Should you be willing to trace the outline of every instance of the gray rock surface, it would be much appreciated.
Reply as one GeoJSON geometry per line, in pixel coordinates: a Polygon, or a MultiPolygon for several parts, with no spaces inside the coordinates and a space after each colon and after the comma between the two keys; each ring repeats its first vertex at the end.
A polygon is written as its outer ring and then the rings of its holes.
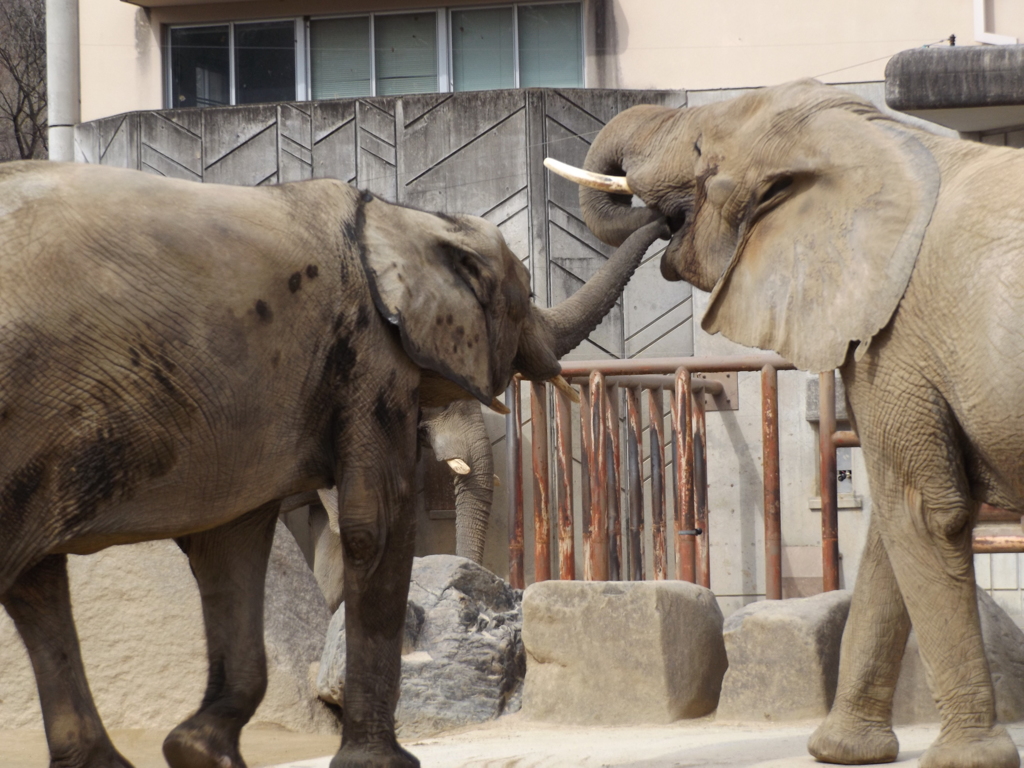
{"type": "Polygon", "coordinates": [[[567,723],[632,724],[669,722],[681,718],[704,716],[716,708],[727,661],[722,635],[723,617],[712,591],[687,582],[571,582],[549,581],[532,585],[525,591],[523,607],[523,637],[527,655],[527,671],[523,702],[524,715],[531,719],[567,723]]]}
{"type": "MultiPolygon", "coordinates": [[[[110,548],[86,557],[69,556],[69,573],[73,609],[89,683],[104,723],[110,729],[170,729],[197,710],[205,691],[207,670],[205,640],[199,594],[186,557],[173,541],[156,541],[110,548]]],[[[270,561],[266,590],[265,633],[269,679],[267,693],[252,722],[304,733],[335,733],[340,730],[335,714],[317,699],[310,669],[319,659],[330,615],[320,590],[291,534],[279,522],[270,561]]],[[[9,617],[0,609],[0,723],[7,729],[43,729],[35,682],[25,649],[9,617]]]]}
{"type": "MultiPolygon", "coordinates": [[[[994,686],[997,718],[1000,722],[1009,723],[1024,720],[1024,634],[1009,615],[980,587],[977,592],[982,634],[994,686]]],[[[893,720],[896,725],[939,722],[939,715],[929,688],[927,672],[920,656],[916,635],[912,630],[904,655],[893,704],[893,720]]]]}
{"type": "MultiPolygon", "coordinates": [[[[525,665],[521,634],[521,594],[489,571],[465,558],[448,555],[434,555],[414,560],[403,646],[401,693],[396,715],[397,734],[402,738],[418,737],[459,726],[489,720],[518,709],[525,665]]],[[[343,706],[345,656],[344,603],[331,620],[317,680],[318,692],[323,700],[343,706]]]]}
{"type": "Polygon", "coordinates": [[[851,592],[833,591],[811,597],[760,601],[749,605],[730,616],[725,622],[724,635],[729,664],[723,683],[717,714],[718,720],[755,721],[781,721],[823,717],[828,713],[835,695],[841,640],[850,606],[851,592]]]}

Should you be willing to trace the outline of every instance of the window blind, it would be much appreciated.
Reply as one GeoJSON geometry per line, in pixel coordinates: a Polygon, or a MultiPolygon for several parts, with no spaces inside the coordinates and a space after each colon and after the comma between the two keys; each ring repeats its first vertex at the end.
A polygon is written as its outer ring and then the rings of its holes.
{"type": "Polygon", "coordinates": [[[313,99],[324,99],[368,96],[372,94],[370,46],[370,17],[356,17],[353,18],[318,20],[310,22],[310,57],[313,99]]]}
{"type": "Polygon", "coordinates": [[[437,14],[432,12],[424,13],[374,16],[374,25],[377,95],[384,96],[434,92],[438,91],[437,14]]]}
{"type": "Polygon", "coordinates": [[[575,3],[548,5],[518,6],[520,87],[583,87],[580,5],[575,3]]]}
{"type": "Polygon", "coordinates": [[[451,26],[453,85],[455,91],[483,90],[515,87],[514,72],[514,15],[512,7],[451,12],[451,26]]]}

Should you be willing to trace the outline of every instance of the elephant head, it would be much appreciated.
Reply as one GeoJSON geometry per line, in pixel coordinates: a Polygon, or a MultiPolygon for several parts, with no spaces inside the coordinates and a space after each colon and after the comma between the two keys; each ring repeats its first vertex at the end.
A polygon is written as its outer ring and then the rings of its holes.
{"type": "Polygon", "coordinates": [[[693,108],[672,109],[644,104],[625,111],[609,122],[592,144],[584,166],[588,172],[625,177],[600,189],[581,187],[580,198],[585,223],[605,242],[615,244],[657,216],[665,216],[673,234],[661,262],[662,275],[670,280],[685,280],[712,294],[701,327],[747,345],[775,350],[806,370],[823,371],[841,366],[853,346],[859,359],[877,333],[889,322],[908,283],[939,192],[939,168],[926,146],[927,136],[882,114],[868,102],[848,92],[809,80],[758,90],[729,101],[693,108]],[[631,207],[631,194],[641,197],[647,208],[631,207]]]}
{"type": "Polygon", "coordinates": [[[426,407],[444,405],[469,393],[487,405],[506,387],[515,371],[534,381],[556,378],[560,370],[558,359],[580,344],[612,307],[651,243],[669,232],[660,220],[626,238],[617,252],[576,294],[553,308],[541,308],[531,303],[530,276],[522,262],[510,251],[496,225],[476,216],[433,214],[397,206],[369,197],[357,226],[361,254],[378,311],[400,328],[403,347],[412,360],[427,372],[421,388],[421,404],[426,407]],[[395,257],[396,244],[401,246],[401,258],[395,257]],[[465,392],[451,389],[451,381],[465,392]]]}

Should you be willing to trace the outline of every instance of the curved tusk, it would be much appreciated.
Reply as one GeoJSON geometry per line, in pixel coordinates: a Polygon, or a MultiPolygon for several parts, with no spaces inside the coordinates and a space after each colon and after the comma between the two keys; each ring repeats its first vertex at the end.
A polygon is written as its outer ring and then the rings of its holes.
{"type": "Polygon", "coordinates": [[[596,173],[577,168],[552,158],[545,158],[544,165],[552,172],[580,185],[615,194],[633,194],[625,176],[615,176],[596,173]]]}
{"type": "Polygon", "coordinates": [[[470,473],[471,469],[469,465],[464,460],[457,458],[447,460],[446,464],[456,473],[460,475],[465,475],[470,473]]]}
{"type": "Polygon", "coordinates": [[[511,412],[508,407],[507,407],[496,398],[493,398],[491,402],[488,407],[493,411],[499,414],[503,415],[507,415],[511,412]]]}
{"type": "Polygon", "coordinates": [[[579,404],[580,402],[580,394],[560,375],[558,375],[549,380],[557,390],[565,394],[573,402],[579,404]]]}

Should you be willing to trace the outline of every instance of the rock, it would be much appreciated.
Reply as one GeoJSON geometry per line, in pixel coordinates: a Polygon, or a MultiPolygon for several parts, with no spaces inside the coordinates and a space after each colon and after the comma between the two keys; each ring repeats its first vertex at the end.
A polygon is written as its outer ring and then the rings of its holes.
{"type": "Polygon", "coordinates": [[[722,635],[723,617],[712,591],[682,581],[622,582],[546,581],[532,585],[525,591],[523,637],[527,655],[527,671],[523,701],[523,714],[531,719],[565,723],[629,724],[660,723],[705,715],[716,708],[727,661],[722,635]]]}
{"type": "MultiPolygon", "coordinates": [[[[982,634],[994,686],[997,719],[1004,724],[1024,720],[1024,634],[1009,615],[980,587],[977,591],[982,634]]],[[[926,670],[920,656],[916,635],[912,630],[905,651],[893,703],[893,722],[898,725],[939,721],[939,715],[929,687],[926,670]]]]}
{"type": "MultiPolygon", "coordinates": [[[[86,671],[97,707],[108,729],[170,729],[197,710],[206,688],[207,668],[205,638],[198,591],[186,558],[174,542],[165,540],[113,547],[85,557],[69,556],[69,575],[73,608],[86,671]]],[[[265,632],[269,681],[266,695],[251,722],[307,733],[336,733],[340,730],[336,715],[316,697],[309,666],[319,659],[330,615],[320,590],[291,534],[279,522],[269,565],[266,589],[265,632]]],[[[0,610],[0,722],[7,729],[43,729],[34,677],[22,642],[7,614],[0,610]]]]}
{"type": "Polygon", "coordinates": [[[840,644],[850,606],[851,594],[847,591],[833,591],[805,598],[760,601],[746,606],[729,617],[725,622],[724,639],[730,665],[725,675],[716,718],[720,720],[753,721],[780,721],[825,717],[833,703],[837,682],[840,644]]]}
{"type": "MultiPolygon", "coordinates": [[[[402,663],[401,693],[396,714],[397,733],[401,738],[413,738],[464,725],[486,721],[517,709],[525,667],[521,633],[521,593],[493,574],[467,559],[446,554],[415,559],[407,608],[402,663]]],[[[326,701],[342,705],[345,660],[344,605],[340,606],[331,622],[317,680],[318,693],[326,701]]]]}

